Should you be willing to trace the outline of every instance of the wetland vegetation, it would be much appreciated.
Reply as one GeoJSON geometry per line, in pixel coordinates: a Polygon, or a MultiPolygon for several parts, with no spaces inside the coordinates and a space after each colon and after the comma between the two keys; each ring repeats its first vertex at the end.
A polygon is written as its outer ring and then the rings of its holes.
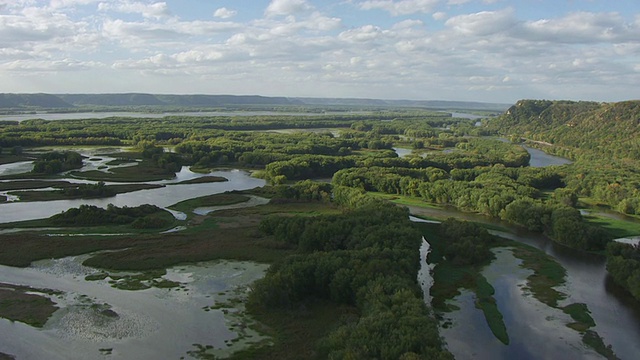
{"type": "MultiPolygon", "coordinates": [[[[61,200],[103,198],[104,205],[77,204],[42,219],[0,224],[0,264],[26,268],[35,262],[83,255],[82,265],[92,270],[81,279],[127,291],[187,291],[188,285],[167,277],[167,270],[175,266],[222,260],[249,261],[271,265],[262,278],[251,286],[251,292],[239,301],[246,306],[243,325],[269,338],[238,349],[230,337],[223,345],[198,344],[182,354],[202,358],[224,355],[239,359],[258,358],[448,358],[465,355],[447,346],[449,330],[457,327],[446,319],[460,309],[460,299],[470,292],[491,336],[508,349],[521,350],[521,330],[513,325],[501,284],[490,272],[502,261],[522,269],[520,297],[530,296],[541,307],[581,342],[571,344],[574,354],[596,353],[608,358],[629,355],[635,347],[616,342],[595,303],[575,298],[566,288],[573,273],[559,260],[534,247],[490,234],[487,230],[528,231],[554,240],[579,256],[586,250],[608,260],[607,269],[616,285],[638,298],[640,263],[636,247],[612,242],[616,237],[640,235],[637,223],[640,175],[634,156],[611,148],[627,144],[628,140],[583,147],[573,131],[584,131],[589,111],[612,123],[604,132],[621,125],[608,115],[634,117],[635,104],[612,104],[603,110],[592,104],[519,102],[505,114],[476,126],[476,121],[433,111],[399,109],[361,114],[244,116],[137,118],[7,122],[0,124],[0,161],[7,166],[30,158],[32,171],[0,173],[0,194],[10,200],[0,205],[0,212],[17,205],[43,207],[61,200]],[[523,138],[529,145],[572,158],[573,163],[560,166],[528,167],[532,155],[520,145],[523,138]],[[188,192],[193,194],[173,203],[156,203],[154,194],[132,206],[107,205],[127,195],[155,191],[188,192]],[[431,247],[428,260],[432,267],[431,303],[424,303],[417,275],[425,260],[418,257],[423,235],[431,247]],[[244,169],[263,180],[258,188],[234,188],[235,184],[212,170],[244,169]],[[429,212],[443,224],[410,223],[408,213],[429,212]],[[445,219],[450,216],[478,216],[479,223],[445,219]],[[617,220],[607,217],[604,210],[628,216],[617,220]],[[595,159],[606,154],[614,158],[605,165],[595,159]],[[400,158],[394,148],[412,149],[400,158]],[[199,172],[180,179],[189,167],[199,172]],[[508,136],[512,143],[488,135],[508,136]],[[253,207],[255,197],[266,199],[253,207]],[[211,207],[215,212],[194,211],[211,207]]],[[[40,327],[56,311],[48,297],[35,295],[40,327]]],[[[35,326],[36,322],[13,315],[14,308],[0,301],[0,316],[35,326]]],[[[17,284],[1,285],[3,296],[32,296],[17,284]]],[[[229,303],[203,306],[210,312],[234,309],[229,303]]],[[[640,334],[631,330],[627,336],[638,344],[640,334]]],[[[638,300],[625,299],[633,309],[638,300]]]]}

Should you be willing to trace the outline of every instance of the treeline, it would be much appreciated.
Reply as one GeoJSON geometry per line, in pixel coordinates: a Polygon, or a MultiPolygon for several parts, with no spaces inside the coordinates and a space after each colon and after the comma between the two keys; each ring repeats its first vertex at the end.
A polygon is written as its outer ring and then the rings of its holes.
{"type": "Polygon", "coordinates": [[[439,236],[447,240],[436,245],[443,247],[439,250],[452,264],[461,266],[486,264],[495,257],[491,249],[492,245],[496,242],[494,238],[486,229],[475,223],[465,221],[461,221],[454,218],[449,218],[440,224],[439,229],[439,236]]]}
{"type": "Polygon", "coordinates": [[[95,184],[80,184],[75,187],[67,187],[59,191],[67,196],[72,197],[90,198],[95,197],[110,197],[116,195],[116,191],[112,188],[106,186],[104,182],[101,181],[95,184]]]}
{"type": "Polygon", "coordinates": [[[154,141],[174,145],[186,140],[201,140],[221,136],[222,132],[233,131],[260,131],[286,129],[318,129],[331,128],[350,129],[355,123],[362,123],[367,128],[381,129],[371,133],[378,135],[386,133],[403,134],[405,129],[410,126],[414,128],[445,126],[467,122],[468,120],[451,118],[449,114],[436,116],[432,113],[426,113],[418,118],[416,114],[410,114],[399,112],[376,112],[368,114],[349,114],[306,116],[276,115],[270,116],[191,116],[175,115],[158,119],[142,118],[122,118],[116,117],[101,119],[62,120],[50,121],[39,119],[28,120],[17,123],[13,122],[0,122],[0,147],[26,146],[77,145],[111,145],[134,144],[141,140],[154,141]],[[406,118],[414,121],[401,122],[406,118]]]}
{"type": "Polygon", "coordinates": [[[364,190],[415,197],[430,203],[453,206],[463,211],[474,212],[508,221],[526,228],[531,231],[543,232],[562,244],[575,248],[587,250],[603,250],[609,239],[603,230],[588,224],[577,209],[577,194],[573,190],[565,188],[564,179],[564,169],[555,167],[541,168],[506,168],[502,164],[489,167],[477,167],[470,169],[454,169],[449,172],[436,168],[414,169],[371,167],[350,168],[337,171],[332,180],[334,185],[347,186],[364,190]]]}
{"type": "Polygon", "coordinates": [[[607,270],[615,282],[627,290],[638,300],[640,300],[640,247],[632,245],[615,242],[611,242],[607,248],[607,270]]]}
{"type": "Polygon", "coordinates": [[[547,234],[556,241],[567,246],[578,249],[597,251],[604,250],[610,239],[606,231],[599,227],[588,224],[583,218],[578,210],[574,208],[557,204],[550,203],[546,203],[529,199],[517,199],[506,206],[502,215],[502,219],[521,225],[531,231],[543,232],[547,234]]]}
{"type": "Polygon", "coordinates": [[[269,164],[265,167],[265,178],[270,181],[278,183],[287,180],[298,180],[307,178],[332,176],[338,170],[350,168],[370,168],[375,167],[400,169],[401,168],[415,169],[438,168],[447,171],[454,169],[471,169],[475,167],[499,164],[516,167],[527,165],[531,156],[521,147],[503,143],[499,141],[487,139],[466,139],[458,138],[459,151],[452,153],[436,153],[423,157],[398,158],[395,153],[379,152],[377,156],[348,156],[338,157],[305,155],[296,157],[290,160],[277,161],[269,164]]]}
{"type": "Polygon", "coordinates": [[[311,299],[321,299],[357,307],[359,315],[357,319],[347,321],[327,335],[316,347],[320,358],[387,359],[451,359],[438,334],[437,323],[424,303],[416,279],[420,265],[417,253],[422,235],[410,224],[407,211],[369,198],[353,189],[342,189],[342,193],[337,195],[337,200],[358,206],[338,216],[294,217],[268,217],[259,225],[262,231],[297,249],[299,253],[271,266],[264,278],[255,283],[248,305],[267,309],[295,307],[311,299]]]}
{"type": "Polygon", "coordinates": [[[106,209],[91,205],[82,205],[77,208],[72,208],[48,218],[55,226],[90,226],[113,225],[121,225],[130,224],[135,228],[145,229],[148,228],[161,228],[169,225],[167,221],[159,217],[153,216],[165,211],[154,205],[145,204],[137,207],[119,207],[109,204],[106,209]]]}

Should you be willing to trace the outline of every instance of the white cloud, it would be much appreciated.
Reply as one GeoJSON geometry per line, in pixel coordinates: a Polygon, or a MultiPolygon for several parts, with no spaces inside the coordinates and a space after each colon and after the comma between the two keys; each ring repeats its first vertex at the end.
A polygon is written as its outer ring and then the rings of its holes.
{"type": "Polygon", "coordinates": [[[388,12],[394,16],[405,15],[417,13],[430,13],[440,0],[401,0],[397,1],[391,0],[368,0],[358,2],[359,7],[364,10],[380,9],[388,12]]]}
{"type": "MultiPolygon", "coordinates": [[[[104,11],[110,10],[125,13],[134,13],[139,14],[146,18],[150,18],[159,19],[169,17],[171,14],[166,2],[158,2],[149,4],[126,0],[121,0],[117,3],[111,2],[102,2],[98,5],[98,9],[104,11]]],[[[58,0],[61,1],[84,1],[82,0],[58,0]]]]}
{"type": "Polygon", "coordinates": [[[447,18],[447,14],[444,12],[436,12],[432,14],[432,18],[435,20],[439,20],[437,21],[443,20],[447,18]]]}
{"type": "Polygon", "coordinates": [[[638,25],[626,24],[621,15],[616,13],[593,13],[580,12],[570,14],[564,17],[556,19],[544,19],[528,22],[523,25],[521,36],[534,40],[543,40],[571,43],[614,42],[635,41],[639,39],[640,33],[640,28],[638,25]]]}
{"type": "Polygon", "coordinates": [[[71,59],[51,60],[32,60],[18,60],[0,64],[0,69],[7,71],[28,72],[39,72],[62,71],[77,71],[86,70],[97,67],[102,66],[101,63],[92,61],[84,62],[71,59]]]}
{"type": "Polygon", "coordinates": [[[55,9],[66,8],[70,8],[75,7],[81,5],[86,5],[98,2],[99,0],[51,0],[50,3],[50,8],[55,9]]]}
{"type": "Polygon", "coordinates": [[[239,29],[239,25],[231,22],[201,21],[169,21],[164,23],[152,22],[126,22],[117,18],[117,20],[104,20],[102,31],[105,37],[129,46],[133,46],[137,47],[143,44],[151,47],[166,46],[189,37],[202,36],[211,36],[239,29]]]}
{"type": "Polygon", "coordinates": [[[366,25],[359,28],[348,30],[343,32],[339,34],[339,39],[349,42],[369,42],[380,38],[383,36],[383,32],[381,28],[373,25],[366,25]]]}
{"type": "MultiPolygon", "coordinates": [[[[32,84],[55,86],[87,86],[82,76],[92,74],[92,92],[113,90],[141,91],[143,87],[162,92],[229,92],[288,95],[415,98],[466,99],[510,102],[516,97],[549,97],[567,95],[584,99],[621,96],[636,93],[640,77],[640,15],[621,12],[599,12],[549,13],[543,17],[524,19],[518,7],[479,12],[492,0],[398,0],[337,0],[330,2],[295,0],[274,0],[255,18],[243,22],[227,20],[236,15],[236,10],[201,5],[205,11],[197,13],[177,7],[179,0],[14,0],[0,0],[0,71],[6,91],[28,91],[26,82],[19,82],[21,76],[36,74],[44,80],[32,84]]],[[[244,16],[251,13],[235,6],[244,16]]]]}
{"type": "Polygon", "coordinates": [[[313,10],[313,6],[309,4],[306,0],[272,0],[265,11],[265,15],[269,16],[288,15],[294,15],[294,14],[307,12],[313,10]]]}
{"type": "Polygon", "coordinates": [[[223,7],[215,10],[213,16],[218,18],[227,19],[233,17],[237,14],[237,11],[229,9],[225,8],[227,7],[223,7]]]}
{"type": "Polygon", "coordinates": [[[485,11],[477,13],[461,15],[450,18],[444,24],[463,34],[467,35],[484,36],[501,32],[507,31],[516,25],[518,21],[515,17],[512,8],[499,11],[485,11]]]}

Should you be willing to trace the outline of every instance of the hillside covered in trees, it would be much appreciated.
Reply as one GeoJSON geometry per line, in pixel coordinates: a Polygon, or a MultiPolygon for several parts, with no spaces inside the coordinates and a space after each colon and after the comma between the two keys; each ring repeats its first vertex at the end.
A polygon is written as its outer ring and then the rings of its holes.
{"type": "Polygon", "coordinates": [[[636,160],[640,159],[640,101],[629,101],[614,103],[579,102],[565,101],[532,100],[521,100],[507,110],[505,114],[489,122],[488,126],[492,129],[505,135],[516,135],[528,139],[553,144],[548,150],[575,159],[583,157],[597,158],[604,155],[618,159],[625,159],[636,160]]]}

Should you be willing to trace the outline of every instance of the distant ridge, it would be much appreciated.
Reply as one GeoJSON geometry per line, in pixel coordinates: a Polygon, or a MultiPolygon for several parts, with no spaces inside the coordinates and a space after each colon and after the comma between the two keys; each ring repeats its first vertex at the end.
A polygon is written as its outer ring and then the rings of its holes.
{"type": "Polygon", "coordinates": [[[452,109],[467,109],[497,111],[505,111],[511,104],[502,104],[475,102],[443,101],[389,100],[372,99],[340,98],[275,97],[270,97],[255,95],[167,95],[140,93],[84,94],[19,94],[5,93],[0,95],[0,108],[5,109],[29,111],[42,110],[58,110],[88,107],[143,107],[147,108],[152,107],[209,108],[232,106],[329,106],[356,107],[414,107],[445,110],[452,109]]]}
{"type": "Polygon", "coordinates": [[[436,100],[393,100],[371,99],[347,98],[304,98],[297,98],[307,105],[333,105],[358,106],[417,107],[446,110],[455,109],[468,109],[498,111],[506,111],[512,104],[491,103],[477,102],[452,101],[436,100]]]}
{"type": "Polygon", "coordinates": [[[37,93],[39,94],[22,94],[0,93],[0,108],[54,108],[68,108],[74,106],[66,102],[56,95],[37,93]]]}

